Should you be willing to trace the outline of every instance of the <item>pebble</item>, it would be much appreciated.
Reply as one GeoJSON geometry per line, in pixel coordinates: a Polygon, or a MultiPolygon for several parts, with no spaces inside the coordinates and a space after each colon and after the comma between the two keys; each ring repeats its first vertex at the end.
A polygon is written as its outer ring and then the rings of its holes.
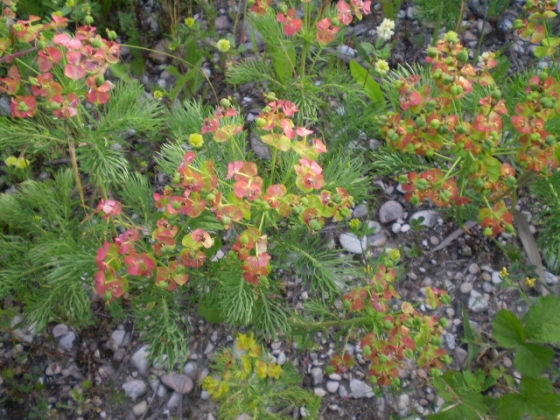
{"type": "Polygon", "coordinates": [[[281,366],[285,364],[287,359],[285,354],[284,352],[280,352],[276,359],[276,363],[281,366]]]}
{"type": "Polygon", "coordinates": [[[146,401],[142,401],[134,406],[132,409],[134,415],[138,417],[141,416],[146,413],[148,406],[146,401]]]}
{"type": "Polygon", "coordinates": [[[401,233],[405,233],[409,231],[410,231],[411,227],[409,224],[405,224],[403,225],[402,226],[400,231],[401,233]]]}
{"type": "Polygon", "coordinates": [[[109,348],[114,349],[113,351],[115,351],[122,345],[124,338],[126,334],[126,331],[122,330],[116,330],[112,332],[110,341],[109,348]]]}
{"type": "Polygon", "coordinates": [[[372,392],[372,387],[366,384],[362,381],[356,379],[352,379],[350,382],[350,388],[353,398],[357,399],[365,397],[366,395],[367,394],[372,392]]]}
{"type": "Polygon", "coordinates": [[[214,22],[214,26],[217,31],[224,31],[228,29],[230,25],[229,20],[227,15],[221,15],[216,18],[214,22]]]}
{"type": "Polygon", "coordinates": [[[131,363],[138,371],[142,375],[147,375],[150,363],[148,359],[149,353],[148,349],[148,345],[145,345],[138,350],[132,355],[131,359],[131,363]]]}
{"type": "Polygon", "coordinates": [[[465,282],[461,284],[460,288],[460,292],[464,294],[467,294],[471,292],[473,288],[473,287],[472,283],[468,282],[465,282]]]}
{"type": "Polygon", "coordinates": [[[430,210],[422,210],[415,213],[411,216],[411,220],[416,220],[422,218],[423,218],[421,225],[428,227],[434,227],[437,223],[438,214],[436,211],[430,210]]]}
{"type": "Polygon", "coordinates": [[[498,271],[494,271],[491,276],[491,280],[493,284],[498,285],[496,284],[500,284],[504,281],[503,280],[499,272],[498,271]]]}
{"type": "Polygon", "coordinates": [[[166,406],[168,409],[172,409],[178,406],[182,396],[181,394],[177,392],[173,392],[166,405],[166,406]]]}
{"type": "Polygon", "coordinates": [[[471,263],[468,268],[468,272],[472,274],[478,274],[480,271],[480,267],[475,263],[471,263]]]}
{"type": "Polygon", "coordinates": [[[341,398],[346,398],[348,397],[348,393],[345,386],[344,385],[340,385],[338,389],[338,393],[341,398]]]}
{"type": "Polygon", "coordinates": [[[403,417],[407,416],[409,411],[410,405],[410,397],[406,394],[402,394],[398,397],[397,402],[397,409],[400,415],[403,417]]]}
{"type": "Polygon", "coordinates": [[[396,234],[400,232],[401,232],[401,228],[402,228],[401,224],[397,223],[393,223],[392,227],[391,228],[392,232],[396,234]]]}
{"type": "Polygon", "coordinates": [[[436,236],[430,236],[429,240],[432,245],[438,245],[440,241],[439,240],[436,236]]]}
{"type": "Polygon", "coordinates": [[[161,376],[161,382],[172,389],[180,394],[187,394],[192,390],[194,386],[193,382],[190,377],[174,372],[161,376]]]}
{"type": "Polygon", "coordinates": [[[150,51],[149,58],[154,61],[161,64],[165,63],[169,57],[165,53],[167,52],[171,41],[167,39],[162,39],[154,46],[153,51],[150,51]]]}
{"type": "Polygon", "coordinates": [[[187,362],[183,370],[183,373],[192,379],[196,379],[197,368],[197,364],[193,362],[187,362]]]}
{"type": "Polygon", "coordinates": [[[62,370],[61,366],[57,363],[52,363],[47,367],[45,372],[46,376],[54,376],[60,374],[62,370]]]}
{"type": "Polygon", "coordinates": [[[53,329],[52,333],[54,338],[58,338],[65,335],[69,333],[69,327],[64,324],[57,324],[53,329]]]}
{"type": "Polygon", "coordinates": [[[392,200],[386,202],[380,207],[379,212],[379,221],[382,223],[386,223],[390,222],[395,221],[403,217],[404,211],[402,205],[396,201],[392,200]]]}
{"type": "Polygon", "coordinates": [[[146,383],[141,380],[132,380],[122,385],[122,389],[124,389],[126,396],[130,398],[134,401],[146,393],[147,387],[146,383]]]}
{"type": "Polygon", "coordinates": [[[357,206],[356,207],[352,213],[352,217],[357,219],[366,218],[368,215],[368,208],[366,204],[361,204],[357,206]]]}
{"type": "Polygon", "coordinates": [[[313,368],[310,373],[313,380],[313,384],[316,385],[322,382],[324,376],[321,368],[316,368],[313,368]]]}
{"type": "Polygon", "coordinates": [[[203,400],[207,400],[211,397],[210,396],[208,392],[209,391],[204,390],[202,392],[201,390],[200,398],[203,400]]]}
{"type": "Polygon", "coordinates": [[[340,384],[338,381],[334,381],[330,380],[332,381],[327,381],[326,387],[328,392],[333,394],[337,392],[339,388],[340,384]]]}
{"type": "Polygon", "coordinates": [[[487,298],[485,297],[479,292],[475,290],[471,290],[468,302],[468,309],[476,313],[482,312],[488,309],[489,302],[487,298]]]}
{"type": "Polygon", "coordinates": [[[488,282],[484,282],[482,286],[483,291],[486,293],[491,293],[493,292],[493,288],[492,284],[488,282]]]}
{"type": "Polygon", "coordinates": [[[548,285],[554,285],[558,284],[559,280],[559,278],[555,275],[549,272],[545,272],[545,280],[548,285]]]}
{"type": "Polygon", "coordinates": [[[326,395],[326,391],[323,388],[317,387],[318,388],[314,388],[314,394],[322,398],[326,395]]]}
{"type": "Polygon", "coordinates": [[[456,343],[455,336],[452,334],[448,333],[444,335],[446,345],[450,350],[454,350],[456,347],[456,343]]]}
{"type": "Polygon", "coordinates": [[[468,352],[461,347],[456,347],[454,353],[454,358],[457,363],[460,367],[465,367],[468,356],[468,352]]]}
{"type": "Polygon", "coordinates": [[[354,235],[350,233],[342,233],[339,237],[339,241],[343,249],[349,252],[356,254],[362,254],[367,247],[367,237],[360,239],[354,235]]]}
{"type": "Polygon", "coordinates": [[[512,366],[512,362],[510,358],[508,357],[504,357],[502,361],[503,366],[507,368],[511,368],[512,366]]]}
{"type": "Polygon", "coordinates": [[[328,374],[329,379],[333,380],[334,381],[340,381],[342,378],[340,374],[334,373],[329,375],[328,374]]]}
{"type": "Polygon", "coordinates": [[[61,337],[59,343],[59,347],[67,351],[71,349],[73,345],[73,343],[76,338],[76,334],[72,331],[65,335],[61,337]]]}
{"type": "Polygon", "coordinates": [[[491,275],[487,272],[483,272],[482,275],[482,279],[487,282],[490,282],[492,279],[491,275]]]}

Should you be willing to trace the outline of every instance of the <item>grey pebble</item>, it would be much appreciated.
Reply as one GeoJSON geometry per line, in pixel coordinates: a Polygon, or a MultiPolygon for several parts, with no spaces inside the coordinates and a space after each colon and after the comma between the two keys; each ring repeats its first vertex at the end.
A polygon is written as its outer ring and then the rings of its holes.
{"type": "Polygon", "coordinates": [[[64,350],[69,350],[72,348],[75,338],[76,340],[76,335],[72,330],[65,335],[61,337],[59,343],[59,347],[63,349],[64,350]]]}
{"type": "Polygon", "coordinates": [[[313,384],[316,385],[322,382],[324,376],[321,368],[315,367],[317,368],[313,368],[310,373],[313,380],[313,384]]]}
{"type": "Polygon", "coordinates": [[[145,394],[147,389],[146,383],[141,380],[132,380],[122,385],[122,389],[125,391],[125,395],[130,398],[134,401],[138,398],[145,394]]]}
{"type": "Polygon", "coordinates": [[[350,387],[353,398],[357,399],[365,397],[367,393],[368,394],[372,392],[372,387],[366,384],[362,381],[356,379],[352,379],[350,382],[350,387]]]}
{"type": "Polygon", "coordinates": [[[473,288],[473,287],[472,283],[468,282],[465,282],[461,284],[460,288],[460,292],[464,294],[467,294],[471,292],[473,288]]]}
{"type": "Polygon", "coordinates": [[[132,355],[131,359],[131,363],[134,368],[138,370],[141,375],[146,375],[148,371],[150,363],[148,359],[149,353],[147,344],[139,349],[132,355]]]}
{"type": "Polygon", "coordinates": [[[379,221],[382,223],[386,223],[390,222],[395,221],[402,218],[404,211],[402,205],[396,201],[392,200],[386,202],[380,207],[379,212],[379,221]]]}
{"type": "Polygon", "coordinates": [[[161,376],[161,382],[172,389],[180,394],[187,394],[193,389],[194,385],[192,380],[188,376],[174,372],[169,372],[171,373],[161,376]]]}
{"type": "Polygon", "coordinates": [[[475,290],[471,290],[468,302],[468,309],[476,313],[482,312],[488,309],[489,304],[488,299],[479,292],[475,290]]]}
{"type": "Polygon", "coordinates": [[[340,384],[338,381],[337,381],[329,380],[331,381],[327,381],[326,387],[328,392],[333,394],[337,392],[339,388],[340,384]]]}

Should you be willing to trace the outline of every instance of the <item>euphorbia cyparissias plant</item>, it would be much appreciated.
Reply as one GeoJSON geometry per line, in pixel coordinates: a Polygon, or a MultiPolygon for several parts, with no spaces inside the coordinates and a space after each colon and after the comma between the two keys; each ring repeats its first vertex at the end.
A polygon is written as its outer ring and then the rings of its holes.
{"type": "MultiPolygon", "coordinates": [[[[128,276],[153,278],[157,286],[172,290],[187,283],[194,270],[204,269],[217,252],[215,244],[222,235],[216,231],[235,229],[239,234],[229,247],[229,257],[239,260],[245,281],[256,288],[267,287],[273,258],[269,251],[269,239],[278,239],[269,235],[282,219],[290,219],[292,223],[304,223],[311,232],[320,230],[328,219],[341,220],[349,216],[353,200],[344,187],[325,189],[326,181],[317,158],[328,150],[321,139],[311,137],[313,131],[303,127],[296,127],[291,118],[299,110],[292,102],[274,99],[266,106],[256,122],[261,134],[261,140],[273,148],[273,158],[268,170],[264,174],[255,162],[241,161],[229,162],[226,177],[220,178],[213,161],[201,159],[192,151],[187,151],[173,178],[172,184],[154,195],[158,218],[148,249],[138,250],[147,243],[139,239],[138,229],[129,230],[115,239],[113,244],[107,242],[99,250],[97,258],[99,270],[96,279],[96,292],[109,300],[122,296],[129,286],[128,276]],[[213,229],[187,227],[189,221],[200,217],[213,220],[213,229]],[[291,173],[280,173],[281,158],[294,162],[291,173]],[[277,183],[277,179],[282,179],[284,183],[277,183]]],[[[243,127],[235,118],[239,115],[226,99],[211,117],[205,118],[200,130],[203,135],[218,143],[233,141],[235,136],[241,135],[243,127]]],[[[105,217],[117,216],[115,209],[121,209],[116,203],[103,201],[97,210],[105,217]]]]}
{"type": "Polygon", "coordinates": [[[557,80],[544,72],[530,80],[525,101],[517,104],[513,112],[507,109],[501,93],[489,71],[498,64],[494,54],[487,52],[481,55],[476,67],[468,62],[468,52],[461,44],[456,33],[450,31],[436,46],[428,49],[427,61],[430,65],[430,80],[425,80],[418,74],[396,81],[400,96],[400,110],[381,117],[382,130],[390,146],[405,152],[425,156],[438,163],[438,167],[420,173],[412,172],[400,179],[407,200],[416,205],[428,199],[436,206],[464,205],[474,201],[480,208],[479,219],[485,235],[494,237],[503,232],[513,232],[513,217],[503,200],[510,195],[515,195],[519,175],[511,164],[499,159],[498,155],[511,154],[522,170],[549,177],[560,164],[560,150],[555,136],[546,130],[546,122],[560,111],[560,86],[557,80]],[[493,88],[489,94],[479,100],[476,112],[473,116],[460,112],[465,96],[471,94],[476,84],[493,88]],[[501,146],[504,139],[503,117],[510,114],[514,129],[518,132],[520,147],[513,151],[501,146]]]}
{"type": "MultiPolygon", "coordinates": [[[[18,49],[9,38],[0,38],[0,56],[7,62],[14,63],[9,67],[6,77],[0,79],[0,92],[11,96],[12,118],[27,118],[35,116],[38,106],[42,106],[58,118],[70,118],[77,115],[80,102],[83,98],[93,104],[105,104],[109,99],[113,85],[104,79],[104,75],[109,65],[119,62],[120,48],[116,42],[104,39],[96,33],[96,28],[91,26],[80,26],[72,36],[63,30],[67,27],[68,19],[54,14],[50,23],[39,23],[42,18],[31,15],[28,20],[17,20],[11,27],[16,43],[29,44],[35,48],[27,49],[27,54],[37,54],[36,69],[32,69],[33,73],[29,74],[29,68],[22,63],[18,49]]],[[[15,14],[6,8],[2,20],[15,19],[15,14]]]]}

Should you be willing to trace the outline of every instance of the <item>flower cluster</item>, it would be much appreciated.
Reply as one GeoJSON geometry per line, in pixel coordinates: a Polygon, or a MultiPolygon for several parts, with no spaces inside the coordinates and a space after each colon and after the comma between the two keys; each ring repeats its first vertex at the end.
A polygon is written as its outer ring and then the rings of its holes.
{"type": "MultiPolygon", "coordinates": [[[[28,77],[20,74],[20,70],[15,64],[9,68],[6,77],[0,79],[0,93],[5,93],[11,96],[11,109],[13,118],[29,118],[35,115],[39,101],[58,118],[68,118],[76,116],[82,95],[91,104],[104,104],[109,100],[112,84],[104,79],[104,75],[109,65],[119,62],[120,48],[116,42],[104,39],[96,33],[96,27],[84,26],[78,28],[73,36],[61,30],[67,27],[68,19],[54,14],[50,23],[38,23],[41,18],[31,15],[28,20],[17,20],[11,27],[16,38],[20,43],[33,44],[37,49],[37,61],[38,73],[28,77]],[[69,80],[82,82],[81,87],[69,91],[63,87],[68,84],[66,80],[61,80],[62,75],[69,80]]],[[[7,39],[0,38],[1,54],[6,59],[20,55],[7,39]]],[[[35,50],[30,48],[27,53],[35,50]]]]}
{"type": "MultiPolygon", "coordinates": [[[[324,188],[326,184],[318,158],[328,150],[320,138],[311,138],[312,130],[296,126],[291,119],[299,110],[292,102],[276,99],[274,95],[268,95],[272,98],[255,123],[262,133],[261,140],[276,150],[275,157],[280,153],[294,153],[296,157],[290,184],[273,183],[273,172],[266,181],[255,163],[241,160],[229,162],[226,176],[220,177],[212,160],[199,159],[193,151],[186,152],[170,184],[154,195],[155,205],[160,217],[151,235],[150,250],[144,254],[137,254],[128,241],[126,250],[116,246],[117,254],[125,256],[124,264],[136,263],[138,269],[128,270],[128,275],[156,276],[155,284],[172,290],[187,283],[192,272],[206,266],[219,249],[215,245],[219,236],[214,229],[209,232],[201,228],[187,228],[187,222],[202,216],[224,230],[231,230],[236,223],[243,227],[232,243],[228,257],[239,260],[245,281],[255,287],[267,287],[272,258],[268,251],[268,237],[263,226],[264,219],[275,222],[282,218],[293,218],[313,230],[320,230],[328,218],[342,220],[350,215],[353,199],[343,187],[336,187],[330,190],[324,188]],[[259,220],[258,226],[254,221],[257,216],[259,220]]],[[[213,137],[213,142],[224,143],[242,132],[243,126],[229,100],[224,99],[211,116],[204,119],[200,132],[190,135],[189,142],[194,147],[203,147],[204,136],[213,137]]],[[[119,214],[123,208],[113,200],[101,200],[97,211],[106,219],[119,214]]],[[[105,277],[99,280],[98,293],[103,294],[108,264],[99,269],[105,277]]],[[[119,272],[115,262],[109,283],[115,278],[128,276],[119,272]]],[[[103,262],[109,248],[108,243],[99,251],[103,262]]],[[[111,298],[123,293],[112,293],[111,298]]],[[[273,160],[272,169],[278,163],[273,160]]]]}
{"type": "Polygon", "coordinates": [[[203,380],[202,387],[214,398],[219,399],[223,397],[229,392],[231,387],[239,387],[243,383],[252,383],[256,386],[259,381],[272,379],[279,380],[283,372],[282,367],[273,361],[269,361],[262,349],[257,343],[253,337],[241,333],[237,338],[236,351],[225,350],[215,359],[215,363],[221,370],[221,378],[217,379],[209,375],[203,380]]]}
{"type": "MultiPolygon", "coordinates": [[[[485,234],[492,236],[513,230],[511,214],[507,210],[502,198],[517,185],[516,172],[509,163],[502,162],[496,157],[504,137],[503,120],[505,116],[510,115],[500,90],[494,87],[495,83],[489,71],[498,64],[494,54],[489,52],[482,54],[476,66],[468,63],[468,52],[460,43],[456,33],[450,32],[434,46],[428,49],[427,62],[431,63],[431,80],[424,80],[418,75],[402,78],[395,83],[400,92],[400,112],[393,112],[380,118],[383,133],[391,146],[402,151],[432,158],[440,158],[454,161],[447,170],[442,166],[419,173],[413,172],[400,179],[408,201],[416,205],[427,199],[437,206],[463,205],[474,200],[479,200],[486,207],[478,214],[485,234]],[[461,106],[459,102],[474,89],[476,85],[493,88],[488,95],[479,100],[476,114],[469,117],[456,112],[461,106]],[[464,192],[471,192],[472,196],[466,197],[464,192]]],[[[557,110],[560,96],[558,82],[545,73],[533,77],[527,89],[526,101],[518,104],[511,119],[514,128],[520,135],[520,146],[516,159],[523,168],[545,175],[551,175],[553,169],[560,166],[560,152],[555,137],[545,129],[546,123],[557,110]]]]}
{"type": "Polygon", "coordinates": [[[385,18],[382,22],[378,27],[377,30],[377,34],[379,38],[385,41],[387,41],[391,39],[391,38],[394,34],[395,22],[389,19],[385,18]]]}
{"type": "MultiPolygon", "coordinates": [[[[337,12],[337,16],[332,18],[328,17],[321,19],[316,23],[316,39],[321,45],[326,45],[332,42],[342,26],[347,26],[353,21],[355,16],[359,21],[366,15],[371,14],[371,0],[351,0],[349,3],[343,0],[339,0],[336,8],[337,12]]],[[[292,8],[288,9],[285,6],[276,16],[276,20],[283,25],[283,33],[288,36],[294,36],[303,29],[303,20],[299,18],[296,10],[292,8]]],[[[271,1],[265,2],[260,0],[256,0],[250,10],[257,14],[265,14],[271,1]]],[[[388,31],[391,31],[390,23],[392,23],[394,29],[394,22],[386,20],[385,27],[390,28],[388,31]]]]}
{"type": "MultiPolygon", "coordinates": [[[[370,381],[380,386],[400,386],[399,369],[404,367],[406,361],[416,361],[420,366],[429,370],[433,376],[438,376],[442,367],[451,360],[440,346],[442,342],[441,338],[446,322],[434,316],[420,314],[409,302],[401,303],[398,313],[391,310],[393,300],[401,298],[395,287],[397,271],[396,266],[400,258],[400,253],[394,250],[382,256],[372,278],[368,279],[365,286],[354,288],[344,296],[344,305],[353,314],[370,317],[375,325],[372,332],[365,335],[360,342],[363,357],[370,362],[369,369],[370,381]]],[[[449,304],[450,298],[446,291],[425,287],[426,302],[433,310],[442,303],[449,304]]],[[[333,356],[331,360],[331,370],[342,373],[351,368],[355,361],[347,354],[333,356]]]]}

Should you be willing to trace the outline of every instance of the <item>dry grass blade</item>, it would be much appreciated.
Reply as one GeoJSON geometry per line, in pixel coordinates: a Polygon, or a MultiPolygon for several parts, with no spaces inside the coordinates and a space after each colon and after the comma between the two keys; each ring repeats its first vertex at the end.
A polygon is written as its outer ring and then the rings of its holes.
{"type": "Polygon", "coordinates": [[[514,223],[520,239],[530,264],[536,266],[536,271],[539,277],[539,283],[538,291],[544,296],[550,294],[546,287],[546,282],[544,266],[543,266],[540,254],[535,240],[530,230],[529,225],[523,215],[517,210],[513,210],[512,213],[514,217],[514,223]]]}

